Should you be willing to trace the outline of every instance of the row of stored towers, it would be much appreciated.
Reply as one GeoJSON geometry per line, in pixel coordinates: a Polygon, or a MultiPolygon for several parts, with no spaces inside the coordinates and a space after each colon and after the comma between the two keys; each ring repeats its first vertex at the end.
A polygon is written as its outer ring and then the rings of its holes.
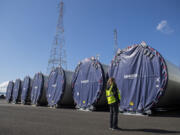
{"type": "Polygon", "coordinates": [[[65,70],[61,67],[57,67],[50,72],[49,76],[46,76],[41,73],[36,73],[33,79],[27,76],[26,76],[22,82],[19,78],[14,82],[10,81],[7,89],[6,98],[8,102],[27,104],[38,105],[46,105],[52,107],[73,106],[79,109],[88,110],[93,110],[97,109],[101,107],[107,107],[106,96],[105,97],[106,82],[109,77],[115,78],[118,88],[121,94],[121,100],[119,109],[123,112],[142,113],[146,113],[150,111],[154,108],[161,107],[179,107],[180,101],[180,70],[174,65],[168,61],[163,58],[158,51],[149,46],[142,44],[137,44],[118,51],[111,62],[109,66],[101,63],[95,57],[83,59],[77,66],[74,72],[65,70]]]}

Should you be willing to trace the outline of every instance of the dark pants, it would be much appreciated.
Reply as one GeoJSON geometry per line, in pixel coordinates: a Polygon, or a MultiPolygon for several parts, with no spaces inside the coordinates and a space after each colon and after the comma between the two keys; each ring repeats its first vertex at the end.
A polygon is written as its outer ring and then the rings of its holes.
{"type": "Polygon", "coordinates": [[[110,104],[110,128],[117,128],[118,126],[118,114],[119,110],[118,107],[118,103],[112,103],[114,104],[110,104]]]}

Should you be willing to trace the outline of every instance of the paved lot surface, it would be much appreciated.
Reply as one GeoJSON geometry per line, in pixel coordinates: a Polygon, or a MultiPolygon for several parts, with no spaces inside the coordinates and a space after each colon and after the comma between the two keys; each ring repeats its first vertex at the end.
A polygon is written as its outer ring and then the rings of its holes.
{"type": "Polygon", "coordinates": [[[1,100],[0,101],[0,135],[117,135],[160,135],[180,135],[180,114],[174,115],[160,115],[151,117],[145,116],[132,116],[119,114],[119,127],[123,130],[112,131],[108,129],[109,119],[109,112],[85,112],[79,111],[72,109],[55,109],[44,107],[34,107],[26,105],[25,106],[21,105],[8,104],[1,100]]]}

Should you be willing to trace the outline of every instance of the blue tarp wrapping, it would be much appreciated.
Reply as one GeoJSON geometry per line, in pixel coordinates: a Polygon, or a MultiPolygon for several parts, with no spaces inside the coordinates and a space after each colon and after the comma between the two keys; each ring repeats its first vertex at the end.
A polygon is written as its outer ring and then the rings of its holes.
{"type": "Polygon", "coordinates": [[[102,68],[102,67],[99,61],[95,59],[85,59],[84,61],[80,62],[80,63],[76,68],[75,72],[73,76],[72,82],[73,92],[73,97],[75,102],[77,106],[75,107],[79,108],[83,108],[85,109],[87,108],[91,108],[98,100],[99,99],[103,89],[104,78],[104,74],[102,68]]]}
{"type": "Polygon", "coordinates": [[[153,107],[153,105],[157,103],[160,97],[163,93],[166,87],[167,83],[167,68],[164,60],[160,54],[154,49],[148,46],[138,45],[134,45],[118,52],[111,64],[109,71],[109,76],[115,78],[116,82],[121,94],[122,99],[121,100],[120,107],[122,111],[141,112],[145,112],[153,107]]]}
{"type": "Polygon", "coordinates": [[[32,87],[31,96],[31,104],[36,105],[38,105],[39,100],[42,94],[44,82],[43,74],[42,73],[39,73],[35,74],[35,75],[33,79],[32,87]]]}
{"type": "Polygon", "coordinates": [[[20,101],[21,89],[21,80],[20,79],[16,79],[13,90],[12,97],[12,102],[15,103],[19,102],[20,101]]]}
{"type": "Polygon", "coordinates": [[[7,102],[11,102],[12,98],[12,95],[14,84],[13,80],[12,82],[11,80],[8,84],[6,94],[6,100],[7,102]]]}
{"type": "Polygon", "coordinates": [[[48,87],[46,96],[48,101],[48,105],[52,107],[53,106],[55,106],[59,104],[61,100],[62,96],[64,92],[65,86],[65,77],[63,69],[60,67],[58,67],[52,71],[51,72],[48,79],[48,87]]]}
{"type": "Polygon", "coordinates": [[[24,104],[26,103],[27,99],[30,89],[30,77],[28,76],[27,75],[24,79],[22,86],[21,100],[21,103],[24,104]]]}

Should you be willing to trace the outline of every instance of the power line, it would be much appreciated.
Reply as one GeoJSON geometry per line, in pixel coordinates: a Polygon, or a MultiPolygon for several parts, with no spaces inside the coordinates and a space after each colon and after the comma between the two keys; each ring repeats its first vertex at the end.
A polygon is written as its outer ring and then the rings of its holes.
{"type": "Polygon", "coordinates": [[[117,29],[114,29],[114,48],[113,52],[114,50],[114,55],[116,55],[118,48],[117,35],[117,29]]]}
{"type": "Polygon", "coordinates": [[[47,73],[48,73],[52,70],[59,66],[64,67],[62,68],[67,69],[66,53],[65,46],[64,34],[63,17],[64,3],[62,0],[60,3],[59,1],[58,7],[59,13],[58,20],[56,28],[56,32],[52,46],[50,53],[50,57],[48,61],[47,73]]]}

